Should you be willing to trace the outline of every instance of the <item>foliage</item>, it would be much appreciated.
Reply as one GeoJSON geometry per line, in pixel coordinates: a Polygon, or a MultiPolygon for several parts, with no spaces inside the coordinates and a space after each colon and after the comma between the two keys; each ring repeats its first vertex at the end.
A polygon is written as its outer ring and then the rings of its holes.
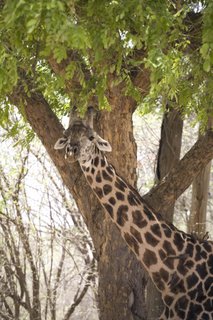
{"type": "MultiPolygon", "coordinates": [[[[92,0],[88,1],[74,0],[67,1],[63,0],[5,0],[0,2],[0,34],[2,40],[0,46],[0,100],[5,102],[12,92],[14,86],[22,84],[29,95],[28,83],[21,77],[22,72],[33,80],[34,90],[40,90],[51,105],[58,113],[63,114],[67,111],[69,98],[65,93],[65,86],[68,81],[77,81],[80,86],[73,86],[69,95],[70,100],[79,106],[80,111],[85,110],[89,99],[93,96],[97,96],[100,108],[109,108],[106,96],[107,89],[120,83],[125,84],[123,94],[133,96],[141,106],[142,112],[149,112],[160,106],[164,108],[168,100],[172,101],[181,108],[184,114],[190,114],[195,111],[198,119],[205,123],[209,113],[213,113],[212,99],[213,85],[212,69],[213,59],[213,38],[212,34],[213,20],[213,4],[211,0],[201,1],[184,1],[182,6],[174,1],[142,1],[134,0],[130,1],[120,0],[105,1],[92,0]],[[149,71],[150,75],[150,89],[144,100],[139,88],[135,85],[133,75],[135,70],[149,71]],[[54,59],[58,65],[66,64],[63,74],[53,75],[50,62],[54,59]]],[[[4,122],[7,116],[6,108],[0,111],[4,122]]]]}

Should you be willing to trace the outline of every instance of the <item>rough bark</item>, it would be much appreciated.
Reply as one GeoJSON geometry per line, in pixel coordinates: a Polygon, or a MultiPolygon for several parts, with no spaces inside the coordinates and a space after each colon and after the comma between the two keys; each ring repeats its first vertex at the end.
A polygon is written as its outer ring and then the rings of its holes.
{"type": "MultiPolygon", "coordinates": [[[[159,183],[179,161],[181,148],[182,133],[183,125],[183,121],[177,109],[169,109],[169,106],[164,114],[161,127],[161,136],[160,140],[157,160],[156,177],[156,183],[159,183]]],[[[156,289],[152,282],[149,279],[147,287],[147,299],[148,319],[153,320],[157,319],[161,314],[163,310],[163,304],[160,293],[156,289]],[[152,302],[155,301],[155,303],[152,302]]],[[[174,205],[163,211],[163,217],[167,220],[171,222],[173,221],[174,205]]]]}
{"type": "MultiPolygon", "coordinates": [[[[194,232],[200,237],[204,236],[206,232],[206,220],[207,208],[208,194],[210,177],[211,167],[211,160],[200,172],[194,180],[192,186],[192,193],[191,206],[190,215],[188,223],[188,232],[190,233],[194,232]]],[[[208,121],[207,128],[211,128],[213,124],[213,120],[210,116],[208,121]]]]}
{"type": "Polygon", "coordinates": [[[204,136],[200,137],[194,145],[174,167],[162,181],[157,185],[152,188],[143,198],[154,210],[162,213],[173,205],[178,198],[191,184],[193,180],[206,165],[210,162],[213,157],[213,130],[208,130],[204,136]]]}
{"type": "MultiPolygon", "coordinates": [[[[172,109],[165,112],[162,123],[161,128],[161,136],[159,146],[157,163],[156,174],[156,183],[159,183],[170,171],[179,162],[180,156],[182,136],[183,121],[178,110],[176,109],[172,109]]],[[[171,206],[171,208],[169,208],[163,212],[163,217],[167,220],[171,222],[173,221],[174,207],[175,206],[171,206]]]]}
{"type": "Polygon", "coordinates": [[[206,213],[207,207],[208,193],[210,177],[211,167],[211,162],[209,162],[205,168],[204,167],[195,179],[194,179],[192,187],[192,193],[191,208],[190,217],[188,223],[188,232],[190,233],[194,232],[200,237],[204,236],[206,232],[206,213]]]}

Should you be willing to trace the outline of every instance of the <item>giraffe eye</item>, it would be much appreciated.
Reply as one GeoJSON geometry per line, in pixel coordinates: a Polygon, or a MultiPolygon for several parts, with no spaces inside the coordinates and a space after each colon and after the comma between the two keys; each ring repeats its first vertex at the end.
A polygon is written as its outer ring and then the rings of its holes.
{"type": "Polygon", "coordinates": [[[89,139],[91,141],[95,140],[94,139],[94,136],[90,136],[89,139]]]}

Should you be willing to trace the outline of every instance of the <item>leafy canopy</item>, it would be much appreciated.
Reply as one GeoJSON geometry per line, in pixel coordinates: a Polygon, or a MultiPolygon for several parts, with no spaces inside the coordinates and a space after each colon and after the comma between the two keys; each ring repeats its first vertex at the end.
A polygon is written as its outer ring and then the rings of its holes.
{"type": "Polygon", "coordinates": [[[209,114],[213,113],[212,99],[213,85],[212,69],[213,61],[213,4],[212,0],[198,1],[183,1],[180,7],[180,1],[126,0],[91,0],[87,1],[79,0],[0,0],[0,98],[1,102],[0,113],[0,121],[2,125],[9,120],[10,96],[15,86],[23,86],[28,94],[30,94],[26,78],[30,78],[34,89],[41,91],[50,104],[58,113],[62,114],[67,111],[69,98],[80,107],[80,111],[84,111],[91,96],[97,96],[100,108],[109,108],[105,93],[110,86],[115,86],[122,82],[124,86],[123,94],[133,96],[141,107],[142,112],[152,111],[157,107],[164,108],[169,100],[180,108],[184,114],[190,114],[195,111],[199,121],[205,122],[209,114]],[[136,73],[149,71],[150,77],[150,90],[144,95],[141,88],[135,85],[134,77],[136,73]],[[51,71],[51,61],[60,66],[64,66],[63,71],[56,75],[51,71]],[[73,86],[68,98],[65,88],[67,81],[78,83],[78,86],[73,86]]]}

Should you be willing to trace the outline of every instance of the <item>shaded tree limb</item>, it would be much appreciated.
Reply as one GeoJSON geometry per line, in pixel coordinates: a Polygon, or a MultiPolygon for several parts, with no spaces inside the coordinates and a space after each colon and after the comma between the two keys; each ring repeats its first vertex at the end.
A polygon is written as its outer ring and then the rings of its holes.
{"type": "Polygon", "coordinates": [[[56,277],[53,289],[52,296],[51,309],[52,319],[55,320],[56,318],[56,306],[58,289],[60,282],[61,277],[64,264],[66,253],[66,244],[67,240],[66,237],[63,237],[62,250],[60,259],[59,263],[57,267],[56,277]]]}

